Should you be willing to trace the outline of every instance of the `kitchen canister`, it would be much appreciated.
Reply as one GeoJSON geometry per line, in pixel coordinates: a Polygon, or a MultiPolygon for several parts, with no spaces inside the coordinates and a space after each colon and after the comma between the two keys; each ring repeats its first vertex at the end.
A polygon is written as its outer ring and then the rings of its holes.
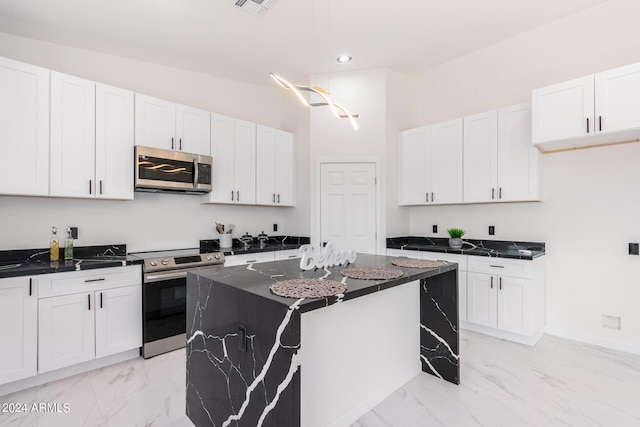
{"type": "Polygon", "coordinates": [[[228,233],[224,233],[226,234],[221,234],[219,238],[220,247],[223,248],[231,248],[232,246],[232,234],[228,233]]]}

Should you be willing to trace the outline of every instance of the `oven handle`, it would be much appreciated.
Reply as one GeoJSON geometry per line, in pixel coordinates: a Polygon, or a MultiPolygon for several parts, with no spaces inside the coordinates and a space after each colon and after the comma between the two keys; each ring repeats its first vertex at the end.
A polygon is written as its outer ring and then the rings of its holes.
{"type": "Polygon", "coordinates": [[[186,278],[187,274],[187,271],[182,271],[180,272],[165,273],[155,274],[145,274],[144,279],[144,283],[149,283],[156,282],[168,279],[181,278],[186,278]]]}

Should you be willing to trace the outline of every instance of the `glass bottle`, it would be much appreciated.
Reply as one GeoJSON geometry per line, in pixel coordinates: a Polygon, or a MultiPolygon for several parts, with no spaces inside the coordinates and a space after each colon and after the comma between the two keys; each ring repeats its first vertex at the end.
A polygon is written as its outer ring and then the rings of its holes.
{"type": "Polygon", "coordinates": [[[57,229],[56,227],[52,227],[52,236],[50,240],[50,261],[58,261],[59,259],[59,241],[57,235],[57,229]]]}
{"type": "Polygon", "coordinates": [[[73,238],[71,234],[71,229],[72,228],[68,227],[67,232],[67,236],[65,240],[64,253],[64,259],[67,260],[72,260],[73,258],[73,238]]]}

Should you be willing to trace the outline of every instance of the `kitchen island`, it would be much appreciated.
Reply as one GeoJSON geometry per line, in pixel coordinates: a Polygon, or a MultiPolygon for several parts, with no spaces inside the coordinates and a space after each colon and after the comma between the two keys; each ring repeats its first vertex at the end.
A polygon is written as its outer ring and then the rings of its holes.
{"type": "Polygon", "coordinates": [[[392,257],[359,254],[357,260],[348,267],[397,269],[403,272],[402,277],[389,280],[369,280],[347,279],[340,274],[344,266],[302,271],[298,259],[244,266],[212,268],[187,276],[187,379],[186,412],[196,426],[337,426],[350,424],[422,370],[450,382],[459,383],[459,352],[457,289],[457,263],[448,263],[436,268],[402,268],[392,264],[392,257]],[[287,280],[311,278],[337,281],[347,285],[345,293],[325,298],[288,298],[277,296],[270,291],[270,285],[287,280]]]}

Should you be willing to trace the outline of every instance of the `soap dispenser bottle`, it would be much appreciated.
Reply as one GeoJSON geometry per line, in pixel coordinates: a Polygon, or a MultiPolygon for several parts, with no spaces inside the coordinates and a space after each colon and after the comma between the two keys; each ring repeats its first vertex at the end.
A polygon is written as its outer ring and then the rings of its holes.
{"type": "Polygon", "coordinates": [[[71,229],[69,226],[67,229],[67,236],[65,240],[64,253],[64,259],[67,260],[72,260],[73,258],[73,238],[71,233],[71,229]]]}
{"type": "Polygon", "coordinates": [[[50,261],[58,261],[59,259],[59,241],[57,235],[57,229],[56,227],[52,227],[52,235],[50,241],[50,261]]]}

